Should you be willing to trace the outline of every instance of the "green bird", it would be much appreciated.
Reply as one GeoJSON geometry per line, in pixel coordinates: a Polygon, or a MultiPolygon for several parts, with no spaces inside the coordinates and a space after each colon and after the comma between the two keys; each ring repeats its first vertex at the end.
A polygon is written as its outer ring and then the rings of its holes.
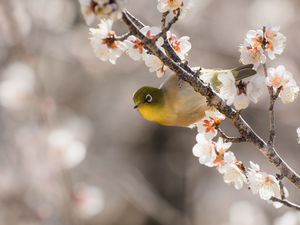
{"type": "MultiPolygon", "coordinates": [[[[182,86],[179,88],[178,81],[178,77],[173,73],[161,84],[160,88],[145,86],[137,90],[133,95],[133,100],[135,104],[134,108],[137,108],[140,113],[145,119],[159,123],[168,126],[193,127],[195,123],[201,120],[205,115],[206,110],[212,109],[212,107],[207,106],[206,98],[192,88],[189,83],[182,81],[182,86]]],[[[231,71],[236,80],[239,80],[256,74],[256,71],[252,69],[253,64],[246,65],[229,70],[211,69],[201,69],[200,78],[207,83],[209,83],[215,88],[222,84],[217,78],[219,74],[231,71]]],[[[197,70],[199,68],[192,68],[197,70]]]]}

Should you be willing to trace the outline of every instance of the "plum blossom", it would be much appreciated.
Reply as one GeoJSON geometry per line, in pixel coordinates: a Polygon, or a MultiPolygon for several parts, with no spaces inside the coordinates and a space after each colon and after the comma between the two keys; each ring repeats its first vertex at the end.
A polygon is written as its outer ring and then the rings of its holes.
{"type": "Polygon", "coordinates": [[[185,59],[185,57],[187,54],[187,53],[191,48],[191,43],[187,40],[191,39],[187,36],[184,36],[178,39],[177,39],[176,35],[172,34],[169,32],[167,32],[168,39],[171,45],[177,53],[181,60],[185,59]]]}
{"type": "Polygon", "coordinates": [[[156,70],[157,76],[158,78],[162,77],[165,73],[167,68],[159,58],[154,55],[149,55],[143,60],[145,60],[145,64],[149,67],[149,71],[151,72],[155,72],[156,70]]]}
{"type": "Polygon", "coordinates": [[[297,96],[299,91],[299,87],[297,85],[295,80],[293,79],[291,79],[283,88],[279,96],[281,99],[283,103],[289,103],[294,101],[297,96]]]}
{"type": "Polygon", "coordinates": [[[271,86],[276,89],[280,88],[280,86],[282,90],[279,96],[284,104],[285,103],[293,102],[295,98],[296,98],[299,91],[299,87],[297,86],[296,82],[293,78],[292,74],[288,71],[286,71],[285,67],[281,65],[276,68],[268,68],[267,72],[267,76],[265,80],[265,82],[267,86],[271,86]]]}
{"type": "Polygon", "coordinates": [[[81,11],[87,24],[87,25],[91,25],[97,16],[100,19],[104,17],[108,17],[108,18],[113,20],[117,20],[121,19],[122,15],[122,11],[125,6],[127,2],[127,0],[112,0],[114,1],[106,0],[79,0],[79,2],[81,6],[81,11]]]}
{"type": "Polygon", "coordinates": [[[173,11],[173,14],[176,15],[178,10],[180,10],[180,14],[179,19],[183,19],[188,13],[194,5],[194,0],[158,0],[158,3],[157,8],[161,13],[169,11],[173,11]]]}
{"type": "Polygon", "coordinates": [[[222,82],[223,85],[220,90],[220,94],[226,101],[227,99],[227,104],[229,105],[233,104],[235,98],[237,94],[237,89],[235,83],[235,79],[232,73],[233,72],[228,71],[227,74],[222,73],[218,75],[218,80],[222,82]]]}
{"type": "Polygon", "coordinates": [[[220,74],[218,75],[218,79],[222,82],[223,86],[220,89],[220,95],[226,100],[228,105],[234,104],[235,108],[238,110],[244,109],[248,107],[250,100],[257,104],[258,97],[262,95],[263,90],[263,86],[262,84],[264,80],[264,78],[258,75],[253,76],[248,82],[243,82],[241,79],[239,82],[235,82],[235,79],[232,73],[230,71],[226,73],[228,74],[220,74]]]}
{"type": "Polygon", "coordinates": [[[193,147],[192,151],[194,156],[198,157],[200,163],[205,165],[209,167],[211,167],[215,166],[215,163],[214,162],[216,158],[215,145],[211,140],[208,141],[204,136],[203,134],[199,133],[196,136],[197,144],[193,147]]]}
{"type": "Polygon", "coordinates": [[[250,63],[254,65],[253,68],[253,69],[257,70],[257,69],[260,64],[261,63],[265,63],[266,61],[266,57],[263,53],[263,50],[261,46],[256,46],[251,44],[248,39],[244,39],[244,45],[241,45],[239,51],[241,52],[240,61],[244,64],[248,64],[250,63]]]}
{"type": "Polygon", "coordinates": [[[243,182],[248,183],[247,179],[244,172],[242,168],[243,167],[242,163],[237,161],[233,153],[229,152],[224,153],[224,157],[225,165],[220,168],[219,167],[219,172],[223,174],[224,174],[223,177],[224,182],[228,184],[233,183],[234,183],[235,188],[239,190],[240,189],[243,187],[243,182]]]}
{"type": "Polygon", "coordinates": [[[205,114],[206,116],[202,118],[199,122],[197,122],[198,131],[199,133],[203,133],[204,137],[208,140],[210,140],[217,135],[217,129],[216,131],[217,126],[221,123],[221,121],[225,119],[225,116],[219,112],[217,111],[205,111],[205,114]]]}
{"type": "Polygon", "coordinates": [[[284,48],[284,46],[283,42],[287,41],[286,40],[286,38],[282,33],[278,32],[280,28],[280,25],[276,24],[272,26],[270,23],[266,26],[265,36],[264,34],[264,36],[267,42],[266,50],[267,50],[269,58],[273,60],[274,59],[276,58],[274,54],[279,54],[279,55],[283,52],[284,48]]]}
{"type": "Polygon", "coordinates": [[[140,40],[135,37],[131,35],[123,42],[127,45],[128,51],[128,55],[134,60],[140,60],[141,58],[141,56],[144,60],[147,56],[146,50],[144,49],[144,45],[142,44],[140,40]]]}
{"type": "Polygon", "coordinates": [[[96,29],[90,28],[90,33],[92,36],[88,39],[90,39],[93,50],[93,51],[98,58],[104,61],[105,61],[109,60],[112,64],[116,64],[116,59],[120,57],[123,51],[126,50],[127,46],[123,42],[115,40],[115,31],[111,30],[113,22],[112,20],[108,19],[109,20],[104,19],[100,21],[99,28],[100,29],[96,29]]]}
{"type": "MultiPolygon", "coordinates": [[[[280,187],[279,182],[275,177],[264,172],[261,172],[260,168],[258,164],[255,164],[250,161],[251,168],[248,169],[248,173],[247,173],[249,181],[249,186],[252,191],[253,194],[259,194],[260,198],[264,200],[268,200],[273,196],[277,198],[281,199],[280,187]]],[[[277,209],[283,205],[281,203],[275,202],[274,205],[277,209]]],[[[288,194],[287,190],[283,190],[287,196],[288,194]]]]}
{"type": "MultiPolygon", "coordinates": [[[[223,138],[219,137],[219,138],[216,144],[216,150],[218,153],[215,160],[214,161],[215,166],[216,166],[220,173],[222,173],[222,169],[221,168],[227,163],[224,160],[225,153],[227,156],[225,157],[231,157],[229,158],[235,159],[233,152],[228,151],[232,144],[231,142],[223,142],[223,138]],[[222,155],[224,157],[221,157],[222,155]],[[221,156],[219,156],[220,154],[221,156]]],[[[228,159],[227,160],[228,162],[228,159]]]]}

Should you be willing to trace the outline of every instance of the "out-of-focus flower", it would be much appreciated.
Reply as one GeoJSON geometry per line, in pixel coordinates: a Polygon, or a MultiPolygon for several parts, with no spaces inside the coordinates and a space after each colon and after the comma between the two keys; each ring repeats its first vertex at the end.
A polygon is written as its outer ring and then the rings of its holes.
{"type": "Polygon", "coordinates": [[[280,217],[276,218],[274,222],[274,225],[299,225],[300,223],[300,213],[297,211],[289,211],[285,213],[280,217]]]}
{"type": "Polygon", "coordinates": [[[262,94],[263,90],[263,86],[262,84],[264,80],[264,78],[258,75],[256,75],[250,79],[251,80],[247,82],[243,82],[242,80],[237,83],[236,84],[235,79],[230,71],[226,73],[228,74],[220,74],[218,75],[218,79],[222,82],[223,86],[220,89],[220,93],[221,97],[227,100],[227,104],[229,105],[233,103],[236,109],[239,110],[247,108],[249,104],[249,103],[251,99],[254,103],[258,103],[257,102],[258,97],[262,94]]]}
{"type": "Polygon", "coordinates": [[[233,154],[233,153],[226,152],[224,155],[224,160],[226,164],[219,169],[219,172],[225,175],[223,175],[224,182],[228,184],[233,183],[236,189],[241,189],[243,186],[244,181],[246,183],[248,182],[244,173],[244,172],[241,167],[242,167],[242,163],[237,161],[233,154]]]}
{"type": "Polygon", "coordinates": [[[102,211],[104,207],[104,194],[102,190],[94,186],[92,186],[82,183],[80,183],[75,186],[74,191],[74,205],[77,212],[84,218],[88,218],[94,216],[102,211]]]}
{"type": "Polygon", "coordinates": [[[90,33],[92,36],[88,39],[90,39],[93,50],[93,51],[98,58],[104,61],[105,61],[109,60],[112,64],[116,64],[116,59],[120,57],[123,51],[127,49],[127,48],[126,44],[122,42],[115,39],[115,31],[111,30],[113,22],[113,21],[109,19],[108,20],[102,19],[99,25],[99,29],[96,29],[90,28],[90,33]]]}
{"type": "Polygon", "coordinates": [[[144,45],[142,45],[140,40],[133,36],[130,36],[123,42],[127,45],[128,51],[129,56],[134,60],[140,60],[141,56],[144,60],[147,56],[147,54],[145,48],[144,50],[144,45]]]}
{"type": "Polygon", "coordinates": [[[210,140],[217,135],[217,129],[216,131],[217,125],[218,127],[221,122],[221,121],[225,119],[225,116],[219,112],[217,111],[205,111],[205,114],[206,116],[198,122],[197,123],[198,132],[203,134],[207,140],[210,140]]]}
{"type": "Polygon", "coordinates": [[[122,11],[124,7],[127,2],[127,0],[112,0],[114,1],[106,0],[79,0],[79,2],[81,6],[81,11],[84,16],[86,23],[90,26],[93,22],[94,21],[96,16],[100,19],[107,16],[109,18],[113,20],[117,20],[121,19],[122,15],[122,11]]]}
{"type": "Polygon", "coordinates": [[[81,6],[81,11],[88,26],[89,26],[93,23],[95,19],[94,6],[94,1],[92,0],[79,0],[79,2],[81,6]]]}
{"type": "Polygon", "coordinates": [[[160,12],[173,11],[174,15],[176,15],[178,10],[180,10],[180,14],[179,18],[181,19],[185,17],[188,13],[191,8],[192,8],[194,4],[194,0],[158,0],[158,3],[157,8],[160,12]]]}
{"type": "Polygon", "coordinates": [[[9,66],[4,72],[3,76],[5,80],[0,83],[0,102],[2,106],[8,109],[15,110],[19,110],[25,107],[29,103],[32,98],[34,94],[34,73],[32,69],[28,66],[22,63],[14,63],[9,66]]]}
{"type": "Polygon", "coordinates": [[[300,128],[299,126],[296,130],[298,138],[297,141],[298,139],[298,144],[300,144],[300,128]]]}
{"type": "Polygon", "coordinates": [[[191,39],[187,36],[184,36],[178,39],[177,40],[176,35],[172,34],[170,33],[172,32],[167,32],[167,36],[169,41],[171,45],[177,53],[181,60],[185,59],[185,55],[187,55],[187,53],[191,48],[191,43],[187,40],[191,39]]]}
{"type": "Polygon", "coordinates": [[[250,63],[254,65],[253,69],[257,70],[257,69],[260,64],[261,63],[265,63],[266,61],[266,57],[263,53],[263,50],[261,46],[257,46],[253,45],[246,39],[244,39],[244,45],[241,45],[239,51],[241,52],[240,61],[244,64],[248,64],[250,63]]]}
{"type": "Polygon", "coordinates": [[[76,140],[73,134],[70,130],[64,129],[55,129],[50,133],[48,137],[48,141],[50,148],[51,151],[54,155],[60,161],[61,165],[65,168],[70,169],[76,166],[81,162],[84,160],[86,153],[86,147],[84,143],[80,141],[76,140]]]}
{"type": "Polygon", "coordinates": [[[192,151],[194,155],[194,156],[199,157],[199,161],[200,163],[210,167],[216,166],[214,162],[216,158],[215,146],[210,139],[208,141],[202,133],[198,133],[196,136],[197,144],[193,147],[192,151]]]}
{"type": "Polygon", "coordinates": [[[161,77],[165,74],[166,70],[167,67],[165,66],[161,60],[154,55],[149,55],[143,60],[145,60],[145,64],[149,67],[149,71],[151,72],[155,72],[156,70],[157,77],[161,77]]]}

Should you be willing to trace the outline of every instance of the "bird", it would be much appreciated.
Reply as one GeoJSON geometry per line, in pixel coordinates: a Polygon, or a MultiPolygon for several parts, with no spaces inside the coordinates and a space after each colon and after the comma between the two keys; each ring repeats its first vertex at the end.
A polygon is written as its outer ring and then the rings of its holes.
{"type": "MultiPolygon", "coordinates": [[[[212,107],[207,105],[206,98],[194,90],[190,84],[184,81],[183,80],[179,86],[178,77],[174,72],[163,82],[159,88],[148,86],[140,87],[133,95],[134,106],[145,119],[167,126],[186,127],[192,127],[205,116],[205,111],[214,109],[212,107]]],[[[217,79],[218,74],[230,72],[231,71],[236,80],[240,80],[253,75],[257,72],[253,69],[253,64],[248,64],[230,70],[212,69],[205,69],[201,68],[200,73],[200,79],[206,83],[210,83],[214,89],[222,83],[217,79]]],[[[197,70],[200,68],[192,68],[197,70]]]]}

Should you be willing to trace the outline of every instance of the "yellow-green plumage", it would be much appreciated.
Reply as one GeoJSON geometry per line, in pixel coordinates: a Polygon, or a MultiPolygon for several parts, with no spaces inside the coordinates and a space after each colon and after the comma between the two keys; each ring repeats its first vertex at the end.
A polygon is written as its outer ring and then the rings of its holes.
{"type": "MultiPolygon", "coordinates": [[[[204,117],[205,111],[211,109],[208,105],[207,107],[206,98],[194,91],[194,89],[187,83],[183,81],[180,88],[178,84],[178,78],[174,73],[165,80],[159,88],[147,86],[141,88],[134,93],[133,98],[136,107],[145,119],[169,126],[190,127],[204,117]]],[[[221,84],[216,77],[221,73],[226,73],[230,70],[217,70],[202,69],[201,71],[200,78],[204,81],[210,83],[214,88],[221,84]]],[[[255,74],[257,72],[251,68],[254,66],[250,64],[240,67],[231,70],[234,76],[238,80],[255,74]]]]}

